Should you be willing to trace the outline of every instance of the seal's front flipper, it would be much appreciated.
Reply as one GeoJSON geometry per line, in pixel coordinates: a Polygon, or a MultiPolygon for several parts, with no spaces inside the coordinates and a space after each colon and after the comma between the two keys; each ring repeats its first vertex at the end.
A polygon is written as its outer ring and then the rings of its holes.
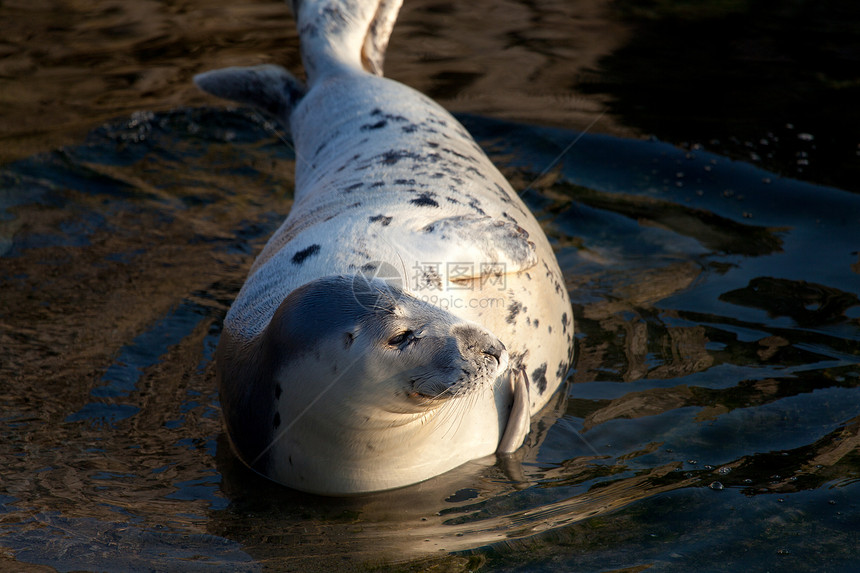
{"type": "Polygon", "coordinates": [[[511,454],[521,446],[529,432],[530,426],[529,393],[529,385],[524,369],[511,371],[513,390],[513,403],[506,427],[497,449],[497,454],[511,454]]]}
{"type": "Polygon", "coordinates": [[[277,118],[289,130],[289,118],[293,109],[306,92],[305,86],[285,69],[275,65],[261,65],[252,67],[232,67],[214,70],[196,75],[194,79],[195,84],[202,90],[218,97],[255,107],[277,118]]]}

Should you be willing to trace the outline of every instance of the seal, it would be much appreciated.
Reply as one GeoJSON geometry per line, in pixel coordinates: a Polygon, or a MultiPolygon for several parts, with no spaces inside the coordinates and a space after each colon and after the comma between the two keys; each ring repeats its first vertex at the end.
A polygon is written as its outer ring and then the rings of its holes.
{"type": "Polygon", "coordinates": [[[382,76],[384,54],[401,1],[305,0],[293,3],[307,84],[276,65],[219,69],[194,77],[203,91],[264,110],[284,125],[292,137],[296,159],[296,185],[293,208],[252,265],[246,281],[225,318],[215,360],[226,430],[237,455],[256,472],[290,487],[319,494],[342,495],[384,490],[416,483],[492,453],[510,454],[523,444],[532,419],[564,381],[572,358],[573,318],[567,291],[551,246],[533,215],[460,123],[443,108],[419,92],[382,76]]]}

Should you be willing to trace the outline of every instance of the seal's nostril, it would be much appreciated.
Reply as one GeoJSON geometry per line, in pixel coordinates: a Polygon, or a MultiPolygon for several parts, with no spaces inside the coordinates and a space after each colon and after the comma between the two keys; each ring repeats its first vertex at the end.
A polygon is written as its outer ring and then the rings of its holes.
{"type": "Polygon", "coordinates": [[[503,351],[504,353],[504,348],[496,345],[493,345],[481,351],[485,354],[491,356],[496,360],[497,364],[501,362],[501,358],[503,351]]]}

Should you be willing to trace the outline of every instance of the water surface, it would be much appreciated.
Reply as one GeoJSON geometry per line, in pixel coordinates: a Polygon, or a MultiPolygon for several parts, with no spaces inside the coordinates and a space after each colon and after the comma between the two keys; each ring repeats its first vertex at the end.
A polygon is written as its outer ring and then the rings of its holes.
{"type": "MultiPolygon", "coordinates": [[[[761,3],[714,3],[689,13],[685,2],[658,2],[652,12],[626,14],[625,3],[445,3],[408,1],[391,47],[388,73],[431,94],[456,112],[533,208],[556,249],[574,305],[578,346],[568,385],[533,427],[527,447],[513,461],[481,460],[417,486],[371,496],[333,500],[294,492],[254,476],[237,461],[224,440],[212,364],[221,322],[255,255],[291,206],[293,154],[276,127],[249,110],[215,107],[188,87],[189,74],[222,65],[298,61],[287,9],[279,3],[106,3],[5,3],[1,6],[0,89],[6,108],[0,115],[0,449],[0,564],[14,570],[329,570],[386,568],[505,571],[722,570],[851,571],[860,559],[860,298],[860,198],[857,194],[857,112],[839,103],[854,88],[847,65],[823,70],[843,83],[816,91],[819,113],[763,104],[744,115],[693,98],[684,109],[625,86],[647,84],[655,94],[685,71],[667,64],[663,44],[643,41],[659,29],[668,44],[682,23],[717,30],[728,21],[759,27],[761,3]],[[654,79],[623,72],[639,58],[653,63],[654,79]]],[[[852,61],[851,27],[839,25],[826,43],[806,38],[806,45],[852,61]]],[[[718,80],[758,101],[747,70],[718,80]]],[[[703,70],[737,54],[696,52],[703,70]]],[[[740,59],[768,69],[775,59],[740,59]]]]}

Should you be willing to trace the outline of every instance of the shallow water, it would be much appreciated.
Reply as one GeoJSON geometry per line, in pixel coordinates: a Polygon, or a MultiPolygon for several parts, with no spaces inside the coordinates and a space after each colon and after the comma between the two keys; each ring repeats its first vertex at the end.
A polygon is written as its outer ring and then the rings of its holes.
{"type": "MultiPolygon", "coordinates": [[[[0,568],[23,570],[324,570],[378,567],[498,571],[725,570],[852,571],[860,558],[860,251],[856,113],[843,105],[804,115],[788,104],[759,115],[755,107],[734,126],[704,100],[693,121],[652,121],[663,113],[650,99],[639,106],[621,87],[646,80],[617,72],[625,48],[658,65],[660,83],[672,70],[641,39],[685,19],[717,31],[729,16],[756,30],[757,11],[678,15],[686,3],[655,3],[655,12],[629,18],[600,2],[457,6],[432,2],[407,2],[388,63],[388,74],[423,89],[453,109],[514,183],[544,225],[564,270],[577,321],[576,357],[567,386],[533,429],[527,446],[513,462],[483,460],[409,489],[349,499],[327,499],[293,492],[256,477],[239,464],[224,441],[211,362],[220,324],[256,253],[290,208],[293,155],[274,127],[252,112],[209,107],[186,86],[189,74],[221,65],[297,59],[287,11],[279,4],[114,3],[96,11],[71,3],[0,4],[0,22],[22,21],[0,50],[3,99],[15,100],[2,114],[0,185],[0,448],[0,568]],[[65,80],[35,100],[27,92],[65,80]],[[640,137],[653,133],[673,143],[640,137]]],[[[838,104],[853,87],[841,84],[815,100],[838,104]]],[[[854,56],[835,27],[831,39],[846,62],[854,56]]],[[[734,89],[745,90],[746,69],[734,89]]]]}

